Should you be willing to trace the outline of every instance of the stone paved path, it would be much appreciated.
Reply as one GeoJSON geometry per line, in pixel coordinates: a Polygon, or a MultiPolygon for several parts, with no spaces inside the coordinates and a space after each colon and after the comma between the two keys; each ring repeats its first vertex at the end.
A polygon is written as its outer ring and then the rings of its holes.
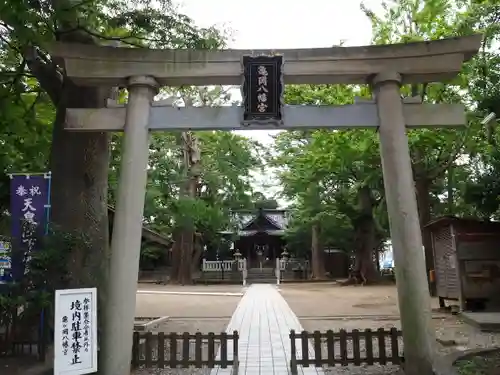
{"type": "MultiPolygon", "coordinates": [[[[290,343],[289,334],[291,329],[301,332],[302,328],[298,319],[274,285],[266,284],[253,284],[247,290],[234,312],[227,328],[227,332],[238,331],[240,335],[239,344],[239,357],[240,363],[238,375],[290,375],[289,365],[290,357],[290,343]]],[[[323,370],[312,367],[304,368],[299,366],[298,375],[324,374],[323,370]]],[[[232,369],[216,369],[212,370],[211,375],[226,375],[231,374],[232,369]]],[[[297,341],[297,352],[301,353],[300,341],[297,341]]],[[[232,345],[227,346],[231,349],[228,354],[228,358],[232,358],[232,345]]],[[[311,358],[313,353],[311,349],[311,358]]]]}

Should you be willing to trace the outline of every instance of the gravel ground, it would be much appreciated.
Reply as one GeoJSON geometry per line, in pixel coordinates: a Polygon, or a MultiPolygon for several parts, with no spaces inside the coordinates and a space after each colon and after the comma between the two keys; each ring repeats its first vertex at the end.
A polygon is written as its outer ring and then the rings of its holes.
{"type": "MultiPolygon", "coordinates": [[[[432,322],[435,326],[437,339],[436,348],[440,355],[445,355],[453,352],[471,349],[486,348],[500,346],[500,333],[494,333],[482,332],[469,325],[464,323],[459,319],[451,315],[434,318],[432,322]]],[[[306,331],[311,331],[318,330],[322,332],[331,329],[335,330],[344,329],[349,330],[356,329],[363,330],[367,328],[374,330],[380,328],[389,329],[393,327],[400,329],[400,322],[391,318],[380,317],[377,319],[301,319],[301,323],[306,331]]],[[[350,366],[343,367],[325,368],[326,374],[333,375],[387,375],[402,374],[401,368],[397,365],[350,366]]],[[[361,357],[365,356],[365,344],[362,339],[360,342],[361,357]]],[[[352,344],[348,342],[348,355],[352,356],[352,344]]],[[[386,351],[391,351],[390,342],[386,339],[386,351]]],[[[374,340],[374,356],[376,353],[376,343],[374,340]]],[[[324,347],[323,355],[326,355],[326,347],[324,347]]]]}
{"type": "MultiPolygon", "coordinates": [[[[353,286],[341,287],[335,283],[320,283],[316,284],[283,284],[280,288],[283,296],[291,308],[297,315],[304,329],[311,332],[317,330],[324,332],[330,329],[337,331],[342,328],[349,331],[353,329],[363,330],[367,328],[374,330],[381,328],[389,329],[395,326],[394,321],[383,320],[375,317],[397,317],[399,313],[397,302],[397,292],[394,285],[371,286],[365,287],[353,286]]],[[[329,375],[391,375],[401,373],[400,367],[396,365],[369,365],[356,366],[351,365],[347,366],[324,367],[325,373],[329,375]]],[[[360,340],[361,357],[365,355],[365,341],[360,340]]],[[[373,340],[373,347],[374,355],[378,354],[378,342],[373,340]]],[[[348,356],[352,357],[352,343],[347,343],[348,356]]],[[[386,340],[386,351],[390,353],[390,342],[386,340]]],[[[326,355],[326,346],[323,346],[323,355],[326,355]]]]}
{"type": "MultiPolygon", "coordinates": [[[[297,315],[304,329],[311,332],[315,330],[323,331],[345,329],[349,331],[355,329],[363,330],[367,328],[374,330],[381,328],[388,329],[394,327],[400,329],[399,312],[397,301],[397,293],[395,285],[369,286],[363,287],[357,286],[341,287],[332,283],[320,283],[318,284],[283,284],[280,288],[283,296],[292,309],[297,315]]],[[[500,334],[481,332],[451,315],[435,314],[434,324],[438,341],[436,348],[440,355],[462,350],[500,346],[500,334]]],[[[366,366],[352,366],[329,368],[324,371],[329,375],[390,375],[402,373],[400,367],[395,365],[380,365],[366,366]]],[[[437,299],[432,299],[432,308],[438,308],[437,299]]],[[[364,344],[361,340],[360,345],[363,357],[364,349],[364,344]]],[[[348,347],[348,351],[352,351],[352,346],[348,347]]],[[[387,344],[386,350],[390,349],[387,344]]]]}
{"type": "Polygon", "coordinates": [[[138,369],[131,373],[131,375],[210,375],[212,369],[206,368],[198,368],[178,369],[164,368],[162,369],[156,368],[152,369],[138,369]]]}
{"type": "MultiPolygon", "coordinates": [[[[310,331],[319,330],[324,332],[329,329],[338,330],[342,328],[348,330],[357,329],[400,328],[395,286],[359,287],[339,287],[332,284],[285,285],[280,287],[282,294],[299,318],[305,330],[310,331]]],[[[227,323],[239,299],[239,297],[150,295],[143,296],[137,310],[152,311],[178,318],[171,319],[160,329],[166,332],[219,332],[225,329],[227,323]]],[[[454,351],[476,348],[483,348],[500,345],[500,334],[483,333],[462,322],[454,316],[438,314],[433,320],[436,330],[436,335],[445,345],[437,344],[437,350],[444,355],[454,351]]],[[[398,365],[363,365],[328,368],[324,368],[326,375],[394,375],[403,373],[398,365]]],[[[162,369],[138,370],[133,375],[167,374],[190,375],[210,375],[210,369],[196,369],[162,369]]],[[[192,291],[219,291],[221,286],[206,288],[195,287],[192,291]]],[[[361,339],[360,346],[363,357],[365,351],[364,343],[361,339]]],[[[377,353],[377,344],[375,340],[373,346],[375,356],[377,353]]],[[[348,352],[352,354],[352,344],[348,343],[348,352]]],[[[390,350],[390,343],[386,340],[386,350],[390,350]]],[[[207,351],[205,346],[203,356],[207,351]]],[[[230,291],[237,291],[237,287],[230,291]]],[[[434,308],[437,303],[433,301],[434,308]]]]}
{"type": "MultiPolygon", "coordinates": [[[[170,320],[158,327],[157,333],[162,331],[167,333],[174,332],[180,333],[185,332],[195,333],[200,332],[204,334],[212,332],[217,333],[224,332],[228,323],[228,319],[212,318],[205,318],[203,319],[174,319],[170,320]]],[[[201,368],[175,369],[166,368],[162,369],[137,369],[131,373],[134,375],[196,375],[209,375],[211,369],[207,368],[201,368]]],[[[205,340],[202,344],[202,357],[205,361],[208,357],[208,346],[205,340]]],[[[195,360],[195,344],[193,339],[190,343],[190,359],[195,360]]],[[[167,340],[165,343],[165,359],[170,360],[170,344],[167,340]]],[[[182,358],[182,343],[178,339],[177,350],[177,359],[182,358]]],[[[158,353],[153,350],[153,359],[157,358],[158,353]]],[[[215,346],[215,353],[218,349],[217,343],[215,346]]],[[[141,357],[143,358],[143,353],[141,357]]]]}
{"type": "MultiPolygon", "coordinates": [[[[151,317],[170,316],[169,320],[158,327],[155,331],[168,333],[172,332],[181,333],[186,332],[193,333],[200,332],[204,334],[212,332],[217,334],[224,331],[241,297],[237,296],[193,295],[158,294],[158,292],[230,292],[241,292],[243,287],[230,285],[188,286],[165,286],[150,284],[140,284],[138,288],[143,292],[137,295],[136,316],[151,317]],[[156,292],[152,294],[143,293],[147,290],[156,292]]],[[[169,374],[178,375],[209,375],[211,369],[205,368],[173,369],[165,368],[163,369],[137,369],[131,373],[135,375],[165,375],[169,374]]],[[[202,358],[208,358],[208,346],[205,342],[202,346],[202,358]]],[[[177,359],[182,357],[182,347],[179,340],[177,347],[177,359]]],[[[194,340],[190,346],[190,359],[194,359],[194,340]]],[[[165,358],[169,360],[169,342],[165,344],[165,358]]],[[[218,349],[217,343],[215,349],[216,353],[218,349]]]]}
{"type": "Polygon", "coordinates": [[[349,366],[343,367],[325,368],[324,371],[326,375],[404,375],[403,370],[399,366],[393,365],[375,365],[371,366],[365,365],[359,366],[349,366]]]}
{"type": "MultiPolygon", "coordinates": [[[[370,320],[358,319],[354,320],[342,319],[324,319],[320,320],[314,319],[300,319],[303,329],[310,332],[317,330],[324,332],[331,329],[337,331],[342,328],[349,331],[353,329],[363,330],[368,328],[375,330],[379,328],[389,329],[395,326],[391,322],[380,320],[370,320]]],[[[401,373],[399,365],[387,364],[389,365],[366,365],[356,366],[352,365],[344,366],[324,367],[325,374],[330,375],[390,375],[401,373]]],[[[360,339],[360,346],[361,358],[366,358],[366,344],[364,339],[360,339]]],[[[373,355],[378,356],[378,341],[374,338],[372,341],[373,355]]],[[[348,357],[352,359],[353,347],[352,341],[348,341],[347,346],[348,357]]],[[[336,359],[340,359],[340,345],[336,342],[334,350],[336,359]]],[[[386,338],[385,343],[386,353],[391,353],[391,346],[390,339],[386,338]]],[[[328,357],[326,342],[322,347],[322,357],[328,357]]],[[[402,354],[402,338],[399,339],[400,354],[402,354]]]]}

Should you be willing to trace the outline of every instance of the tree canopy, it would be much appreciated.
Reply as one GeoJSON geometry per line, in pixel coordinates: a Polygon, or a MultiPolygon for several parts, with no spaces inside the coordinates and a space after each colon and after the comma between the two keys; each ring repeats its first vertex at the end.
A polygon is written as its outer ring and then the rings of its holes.
{"type": "MultiPolygon", "coordinates": [[[[75,86],[65,75],[64,68],[47,53],[48,44],[55,41],[141,48],[174,48],[217,49],[225,47],[227,30],[199,27],[168,0],[132,2],[123,0],[2,0],[0,4],[0,122],[2,128],[0,166],[5,173],[0,180],[0,208],[5,211],[9,204],[9,172],[36,172],[50,169],[53,173],[53,224],[66,231],[82,231],[90,236],[83,249],[75,249],[77,264],[72,271],[72,280],[79,285],[96,283],[96,274],[105,274],[109,240],[106,203],[113,205],[118,179],[122,136],[99,133],[71,133],[64,130],[66,107],[102,107],[108,97],[124,101],[127,95],[124,89],[75,86]]],[[[180,246],[172,251],[182,257],[189,253],[189,264],[198,262],[200,245],[220,243],[219,232],[230,224],[229,210],[246,208],[277,208],[279,202],[264,191],[256,191],[252,175],[266,168],[274,168],[281,187],[281,197],[291,204],[292,220],[286,234],[291,252],[304,255],[311,249],[314,277],[325,277],[321,258],[325,247],[343,249],[355,257],[354,269],[368,278],[376,278],[374,259],[390,238],[376,130],[326,131],[328,130],[280,132],[267,151],[254,140],[230,132],[160,133],[152,135],[144,223],[180,246]],[[190,237],[189,246],[179,238],[190,237]]],[[[469,1],[455,0],[384,1],[381,13],[361,5],[372,26],[372,44],[382,44],[426,40],[482,33],[485,38],[479,54],[465,65],[458,77],[450,82],[403,86],[402,93],[428,103],[463,103],[467,109],[467,126],[462,129],[415,129],[408,132],[420,221],[422,227],[433,218],[445,214],[493,219],[500,219],[499,183],[500,159],[497,145],[500,135],[494,122],[484,126],[481,121],[490,112],[500,117],[500,7],[496,0],[469,1]]],[[[371,98],[370,87],[360,85],[287,85],[285,95],[286,104],[349,104],[357,97],[371,98]]],[[[161,94],[188,105],[208,106],[232,103],[230,94],[225,87],[183,87],[164,89],[161,94]]],[[[422,229],[428,269],[433,268],[430,234],[422,229]]],[[[166,258],[165,250],[144,246],[149,258],[166,258]]],[[[178,280],[185,282],[190,276],[187,265],[178,280]]],[[[3,228],[7,232],[7,219],[4,215],[3,228]]]]}
{"type": "MultiPolygon", "coordinates": [[[[498,131],[495,126],[485,130],[480,121],[490,112],[498,112],[499,95],[498,52],[500,6],[494,1],[469,2],[442,0],[418,1],[405,0],[382,3],[382,13],[377,13],[362,4],[361,8],[372,23],[373,44],[402,43],[482,33],[485,37],[480,53],[463,67],[461,74],[451,82],[422,85],[406,85],[401,89],[404,96],[418,97],[421,101],[431,103],[463,103],[468,111],[466,128],[461,129],[416,129],[408,132],[419,213],[422,227],[435,217],[446,214],[494,219],[498,218],[497,152],[495,147],[498,131]]],[[[282,132],[275,138],[274,153],[268,162],[277,167],[283,196],[294,202],[292,225],[288,232],[289,246],[299,252],[309,248],[319,257],[315,263],[321,263],[321,251],[315,251],[316,246],[340,248],[355,254],[354,268],[361,270],[366,278],[375,277],[373,264],[374,251],[383,249],[385,242],[390,239],[379,155],[378,135],[373,130],[357,130],[333,131],[318,130],[310,132],[282,132]]],[[[291,104],[342,104],[353,103],[355,97],[370,97],[369,87],[348,85],[286,86],[286,103],[291,104]]],[[[432,247],[429,233],[423,228],[423,234],[428,269],[433,268],[432,247]]]]}
{"type": "MultiPolygon", "coordinates": [[[[267,150],[253,139],[230,132],[166,132],[152,134],[143,224],[170,240],[170,248],[143,243],[142,264],[171,263],[171,282],[191,283],[204,249],[227,249],[228,245],[219,234],[231,225],[230,210],[276,208],[281,198],[290,203],[291,220],[285,234],[291,255],[311,258],[313,277],[320,279],[326,277],[323,259],[325,248],[341,249],[352,255],[352,275],[367,282],[377,281],[377,254],[385,249],[390,238],[377,130],[357,129],[279,132],[267,150]],[[254,176],[275,169],[281,196],[272,196],[264,189],[257,189],[254,176]]],[[[128,94],[124,88],[78,86],[65,75],[64,66],[48,54],[47,46],[54,41],[134,48],[165,48],[220,49],[226,46],[227,30],[199,27],[168,0],[0,0],[0,105],[1,147],[0,208],[3,214],[8,210],[10,198],[8,172],[53,171],[51,223],[63,233],[80,232],[86,240],[64,245],[68,286],[105,286],[109,263],[109,235],[108,204],[114,205],[119,174],[122,134],[76,133],[64,131],[67,108],[101,108],[109,97],[125,103],[128,94]]],[[[426,103],[463,103],[467,110],[467,125],[461,129],[416,129],[408,131],[414,181],[428,271],[433,267],[431,236],[423,226],[440,215],[456,215],[492,220],[500,220],[500,162],[498,121],[482,124],[483,118],[492,112],[500,119],[500,6],[497,0],[401,0],[384,2],[380,13],[363,5],[361,9],[372,23],[372,44],[402,43],[482,33],[484,40],[479,54],[464,65],[460,74],[450,82],[402,86],[403,97],[415,97],[426,103]]],[[[340,105],[354,103],[355,97],[372,98],[369,85],[287,85],[285,93],[286,104],[340,105]]],[[[177,87],[162,89],[161,95],[190,106],[211,106],[231,104],[233,100],[226,87],[177,87]]],[[[8,215],[2,215],[1,229],[8,234],[8,215]]],[[[98,297],[105,307],[106,291],[103,287],[98,297]]]]}

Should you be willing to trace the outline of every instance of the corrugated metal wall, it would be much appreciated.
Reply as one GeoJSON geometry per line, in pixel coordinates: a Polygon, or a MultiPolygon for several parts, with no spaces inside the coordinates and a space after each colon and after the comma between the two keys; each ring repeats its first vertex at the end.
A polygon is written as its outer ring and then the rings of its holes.
{"type": "Polygon", "coordinates": [[[452,234],[452,225],[448,225],[440,228],[433,233],[435,265],[436,281],[438,296],[443,298],[458,299],[459,295],[459,281],[457,267],[458,267],[452,234]]]}

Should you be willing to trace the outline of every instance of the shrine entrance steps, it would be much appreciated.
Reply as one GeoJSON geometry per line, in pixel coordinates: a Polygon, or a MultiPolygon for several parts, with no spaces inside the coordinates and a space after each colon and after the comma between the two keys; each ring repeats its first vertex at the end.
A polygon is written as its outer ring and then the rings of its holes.
{"type": "MultiPolygon", "coordinates": [[[[238,347],[239,365],[238,375],[291,375],[290,363],[291,353],[290,330],[301,332],[303,329],[297,317],[290,308],[275,286],[262,284],[254,284],[249,287],[234,312],[227,328],[226,332],[231,333],[235,330],[239,332],[239,343],[238,347]]],[[[324,374],[323,369],[312,367],[304,368],[298,364],[297,369],[297,375],[315,375],[324,374]]],[[[211,371],[211,375],[235,375],[232,368],[215,368],[211,371]]],[[[302,352],[301,340],[297,340],[296,349],[298,353],[302,352]]],[[[227,354],[230,359],[233,354],[229,345],[227,354]]],[[[312,357],[314,352],[310,349],[312,357]]]]}
{"type": "Polygon", "coordinates": [[[264,268],[252,268],[248,269],[247,273],[247,277],[246,281],[247,285],[256,284],[277,284],[277,279],[275,273],[275,268],[262,267],[264,268]]]}

